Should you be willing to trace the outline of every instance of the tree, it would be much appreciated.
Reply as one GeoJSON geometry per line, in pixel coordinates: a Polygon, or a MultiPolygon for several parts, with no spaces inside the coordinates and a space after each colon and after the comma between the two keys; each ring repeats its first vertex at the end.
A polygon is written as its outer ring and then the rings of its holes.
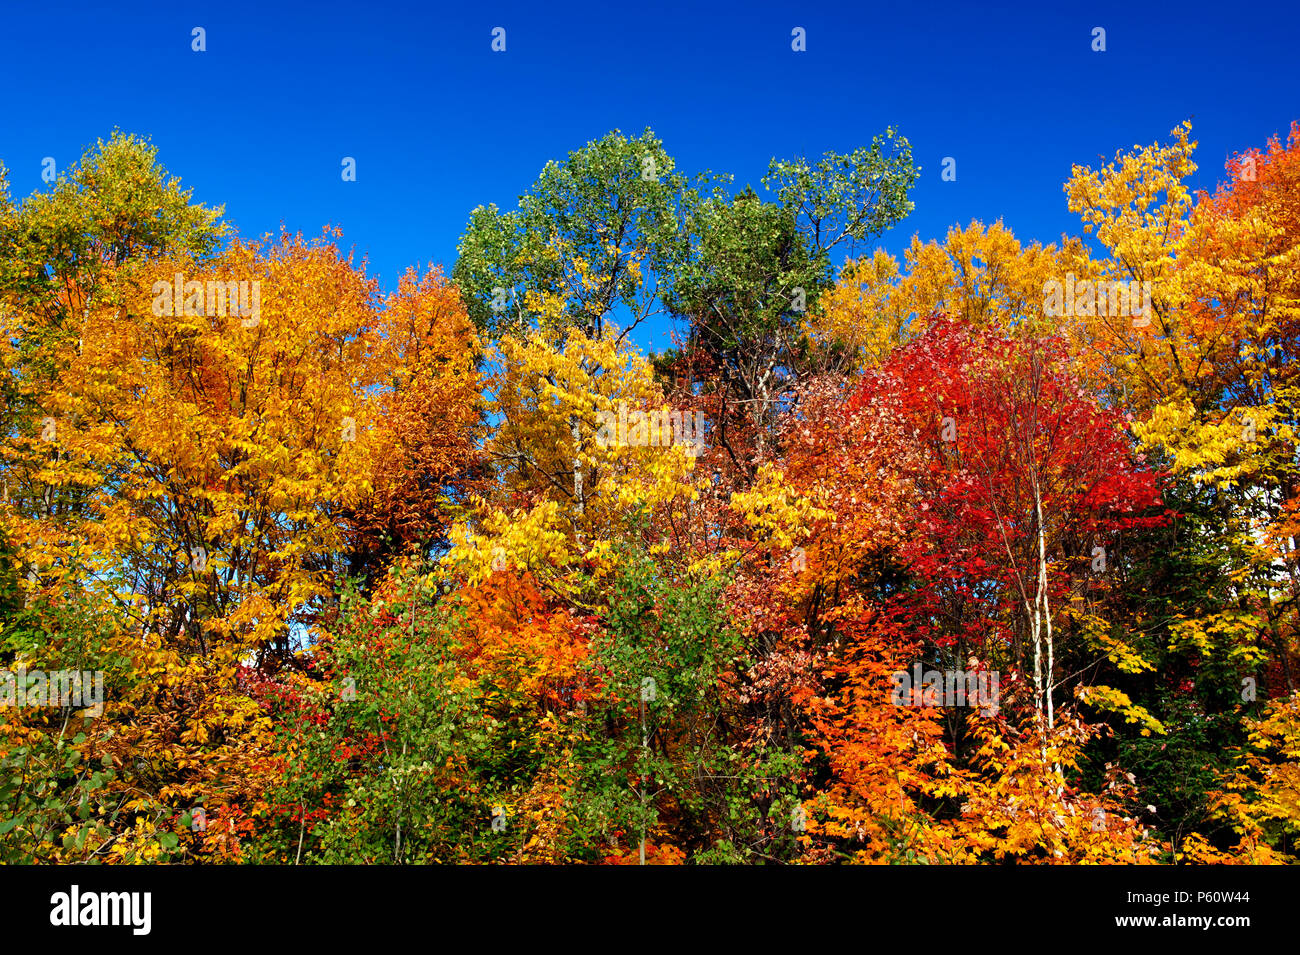
{"type": "MultiPolygon", "coordinates": [[[[703,388],[724,394],[717,427],[721,439],[744,424],[731,424],[733,416],[753,424],[757,458],[763,455],[763,443],[807,362],[803,315],[814,307],[833,279],[831,253],[842,244],[873,239],[903,219],[913,209],[907,194],[919,175],[912,162],[909,142],[890,128],[869,146],[844,156],[829,151],[819,162],[772,160],[763,184],[776,194],[776,202],[763,202],[751,188],[731,199],[718,193],[691,212],[686,221],[692,255],[673,278],[670,302],[673,311],[689,320],[690,332],[685,347],[690,369],[703,388]]],[[[745,460],[752,475],[755,459],[745,460]]]]}
{"type": "Polygon", "coordinates": [[[438,501],[464,484],[476,458],[477,377],[469,325],[449,308],[437,278],[403,286],[384,320],[372,302],[373,286],[328,244],[287,237],[267,251],[239,242],[201,270],[188,260],[162,260],[119,278],[79,327],[81,346],[61,344],[66,369],[56,384],[28,379],[22,386],[45,416],[45,428],[15,444],[3,473],[17,502],[9,532],[40,586],[71,584],[69,549],[83,548],[93,555],[91,574],[122,567],[131,591],[121,598],[142,633],[158,630],[168,642],[181,636],[202,656],[223,642],[251,648],[282,663],[289,659],[294,627],[309,626],[328,608],[358,533],[386,524],[403,534],[439,529],[438,501]],[[426,509],[417,526],[393,510],[399,498],[426,509]],[[430,325],[416,334],[401,325],[419,312],[430,325]],[[239,283],[239,314],[221,290],[239,283]],[[409,423],[436,405],[441,416],[409,423]],[[70,495],[81,501],[76,510],[63,505],[70,495]]]}
{"type": "Polygon", "coordinates": [[[944,242],[923,243],[915,235],[902,263],[883,250],[846,264],[836,284],[819,299],[819,308],[809,311],[805,323],[813,344],[813,360],[822,368],[849,371],[880,365],[895,348],[925,333],[927,317],[941,312],[980,328],[994,328],[1016,336],[1034,337],[1054,334],[1061,326],[1060,318],[1044,314],[1044,289],[1051,280],[1063,281],[1066,274],[1090,275],[1094,271],[1079,240],[1066,240],[1060,249],[1035,243],[1025,248],[999,220],[989,227],[975,220],[966,228],[950,227],[944,242]]]}
{"type": "Polygon", "coordinates": [[[564,162],[549,162],[530,191],[520,197],[518,210],[502,213],[493,205],[474,209],[460,244],[452,277],[461,289],[471,317],[488,338],[503,332],[524,333],[539,322],[561,323],[599,341],[610,316],[621,309],[622,336],[660,309],[657,279],[673,275],[688,253],[682,232],[682,218],[698,200],[697,185],[676,170],[676,163],[648,128],[639,137],[627,138],[616,130],[570,154],[564,162]]]}

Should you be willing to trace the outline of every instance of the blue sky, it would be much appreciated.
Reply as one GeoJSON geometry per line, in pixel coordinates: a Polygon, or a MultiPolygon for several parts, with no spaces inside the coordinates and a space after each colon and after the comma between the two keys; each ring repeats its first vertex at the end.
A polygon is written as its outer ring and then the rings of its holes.
{"type": "MultiPolygon", "coordinates": [[[[0,148],[16,197],[40,188],[41,162],[52,155],[61,170],[115,127],[150,137],[165,165],[250,237],[287,227],[311,235],[332,222],[387,289],[408,264],[454,263],[456,244],[472,207],[490,202],[511,207],[544,165],[614,128],[633,134],[650,125],[686,173],[710,168],[756,185],[771,158],[851,150],[892,124],[910,139],[923,176],[913,194],[917,211],[881,243],[898,254],[913,236],[940,238],[952,224],[1002,219],[1023,242],[1080,232],[1061,191],[1072,162],[1094,163],[1121,148],[1152,142],[1189,117],[1199,142],[1197,186],[1212,187],[1229,153],[1282,136],[1300,115],[1300,78],[1294,46],[1300,18],[1297,3],[1133,5],[1129,3],[1048,4],[635,2],[615,4],[268,3],[30,4],[3,12],[0,63],[4,102],[0,148]],[[356,157],[357,182],[341,181],[343,156],[356,157]],[[806,28],[807,52],[791,51],[791,30],[806,28]],[[956,158],[957,181],[939,179],[944,156],[956,158]],[[506,53],[491,52],[492,29],[506,28],[506,53]],[[191,51],[191,29],[205,28],[207,52],[191,51]],[[1092,52],[1092,30],[1106,29],[1106,52],[1092,52]]],[[[640,336],[643,347],[667,344],[662,324],[640,336]]]]}

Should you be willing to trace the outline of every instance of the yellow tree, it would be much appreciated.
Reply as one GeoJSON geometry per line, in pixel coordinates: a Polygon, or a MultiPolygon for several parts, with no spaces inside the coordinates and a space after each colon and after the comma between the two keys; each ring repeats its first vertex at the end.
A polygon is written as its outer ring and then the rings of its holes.
{"type": "MultiPolygon", "coordinates": [[[[500,479],[494,496],[480,500],[472,521],[456,532],[448,559],[476,583],[495,570],[526,569],[558,593],[570,592],[558,579],[583,559],[604,570],[616,540],[639,538],[641,522],[653,509],[686,503],[695,497],[694,464],[705,440],[704,421],[698,414],[667,407],[647,361],[613,333],[596,340],[575,327],[565,330],[553,324],[521,337],[506,335],[500,342],[490,410],[498,425],[486,448],[500,479]]],[[[662,545],[662,536],[648,543],[662,545]]]]}
{"type": "Polygon", "coordinates": [[[1062,281],[1067,274],[1090,275],[1092,267],[1079,240],[1066,240],[1060,249],[1035,243],[1025,248],[999,220],[988,227],[975,220],[966,228],[951,227],[944,241],[923,243],[914,236],[901,268],[897,258],[884,251],[847,263],[833,289],[824,294],[805,324],[823,366],[843,369],[877,366],[894,348],[923,333],[928,317],[937,313],[961,318],[980,328],[991,327],[1030,336],[1053,332],[1059,320],[1044,313],[1044,287],[1053,280],[1062,281]]]}
{"type": "Polygon", "coordinates": [[[1182,858],[1195,863],[1293,864],[1297,861],[1295,847],[1300,831],[1300,693],[1272,700],[1262,718],[1249,721],[1247,742],[1236,752],[1234,769],[1225,775],[1221,789],[1212,795],[1212,810],[1215,817],[1227,821],[1238,842],[1226,851],[1216,849],[1200,835],[1194,835],[1186,841],[1182,858]]]}
{"type": "Polygon", "coordinates": [[[159,850],[155,835],[201,799],[211,811],[255,805],[270,734],[266,716],[248,686],[292,659],[293,647],[330,614],[344,573],[371,568],[406,546],[429,547],[444,532],[451,501],[464,493],[477,465],[476,430],[481,402],[475,337],[456,294],[437,274],[407,277],[383,309],[371,282],[327,241],[309,242],[287,235],[268,247],[238,241],[210,262],[172,256],[128,264],[108,278],[72,336],[5,351],[7,369],[39,417],[5,449],[3,529],[21,564],[33,613],[88,588],[123,622],[103,658],[129,662],[87,745],[121,766],[132,834],[117,833],[112,850],[134,858],[159,850]],[[58,362],[64,370],[55,382],[28,370],[58,362]]]}
{"type": "Polygon", "coordinates": [[[1228,162],[1231,179],[1213,195],[1194,196],[1185,181],[1195,170],[1189,123],[1172,131],[1170,142],[1124,152],[1098,170],[1077,166],[1066,188],[1070,204],[1109,252],[1100,270],[1111,278],[1148,285],[1151,305],[1148,316],[1096,315],[1077,317],[1073,333],[1082,357],[1102,376],[1120,382],[1135,419],[1134,431],[1145,444],[1167,460],[1173,473],[1212,496],[1221,518],[1223,549],[1238,554],[1239,588],[1258,620],[1243,631],[1239,612],[1184,624],[1189,639],[1209,643],[1211,633],[1236,633],[1247,642],[1237,650],[1247,665],[1258,661],[1250,629],[1273,644],[1287,689],[1295,687],[1289,661],[1294,652],[1295,605],[1300,596],[1300,556],[1297,552],[1297,505],[1300,483],[1296,454],[1300,399],[1295,376],[1300,290],[1295,264],[1300,253],[1300,221],[1295,202],[1300,174],[1300,129],[1294,127],[1286,148],[1276,138],[1265,151],[1251,151],[1228,162]]]}
{"type": "Polygon", "coordinates": [[[45,412],[43,430],[27,438],[8,475],[24,500],[46,502],[41,509],[15,515],[13,538],[40,583],[54,587],[74,565],[65,552],[73,546],[124,571],[132,587],[125,601],[142,629],[170,639],[183,634],[201,656],[226,641],[284,657],[294,625],[308,625],[329,605],[358,533],[380,527],[401,535],[418,523],[436,525],[438,497],[465,479],[476,456],[477,380],[473,331],[440,279],[406,280],[384,313],[376,307],[373,284],[326,244],[286,237],[267,250],[236,242],[218,261],[202,268],[184,260],[161,260],[118,280],[114,296],[87,312],[79,342],[65,344],[67,369],[58,386],[36,397],[45,412]],[[60,522],[59,494],[69,486],[90,493],[91,505],[75,527],[60,522]]]}

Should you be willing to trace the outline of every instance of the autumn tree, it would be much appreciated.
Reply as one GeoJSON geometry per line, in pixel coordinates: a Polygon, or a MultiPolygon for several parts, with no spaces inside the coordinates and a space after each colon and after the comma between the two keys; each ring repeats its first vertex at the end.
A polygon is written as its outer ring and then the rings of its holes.
{"type": "Polygon", "coordinates": [[[766,202],[750,187],[732,198],[719,192],[693,210],[685,222],[693,254],[673,278],[670,307],[690,324],[683,355],[691,381],[717,397],[717,440],[731,449],[736,432],[751,434],[755,445],[751,453],[733,454],[734,463],[752,472],[784,403],[794,396],[791,386],[807,365],[803,316],[814,308],[834,278],[832,254],[842,247],[873,239],[905,218],[913,206],[907,195],[918,176],[907,140],[890,129],[867,146],[845,155],[829,152],[817,161],[773,159],[762,183],[775,199],[766,202]]]}
{"type": "Polygon", "coordinates": [[[1060,248],[1033,243],[1024,247],[999,220],[988,227],[975,220],[965,228],[951,227],[943,242],[922,243],[916,235],[900,261],[884,250],[846,263],[835,285],[819,298],[819,307],[805,315],[805,326],[812,343],[813,362],[820,368],[849,371],[880,365],[894,349],[925,333],[928,316],[939,313],[962,319],[972,325],[1030,337],[1053,334],[1061,325],[1060,318],[1043,312],[1045,284],[1075,273],[1082,279],[1095,271],[1078,239],[1065,240],[1060,248]]]}
{"type": "Polygon", "coordinates": [[[26,440],[5,476],[22,500],[47,500],[56,520],[20,507],[11,526],[28,564],[48,587],[59,581],[66,548],[81,545],[100,562],[125,565],[133,593],[125,601],[143,633],[159,630],[168,641],[183,633],[200,655],[224,641],[287,654],[292,626],[309,624],[333,596],[335,582],[350,563],[349,514],[371,525],[399,498],[427,506],[424,527],[437,527],[436,497],[463,480],[475,455],[476,377],[471,333],[435,279],[403,288],[393,303],[393,328],[382,327],[370,284],[329,245],[286,237],[267,251],[237,242],[215,264],[198,271],[190,261],[164,260],[121,280],[80,326],[80,345],[65,346],[67,368],[57,387],[43,393],[29,382],[49,427],[26,440]],[[89,495],[85,513],[75,520],[57,503],[66,488],[89,495]],[[437,309],[416,335],[401,327],[403,310],[437,309]],[[421,419],[422,432],[402,433],[403,421],[438,406],[443,414],[421,419]],[[239,285],[239,308],[222,296],[226,285],[239,285]],[[55,520],[73,539],[56,542],[55,520]]]}

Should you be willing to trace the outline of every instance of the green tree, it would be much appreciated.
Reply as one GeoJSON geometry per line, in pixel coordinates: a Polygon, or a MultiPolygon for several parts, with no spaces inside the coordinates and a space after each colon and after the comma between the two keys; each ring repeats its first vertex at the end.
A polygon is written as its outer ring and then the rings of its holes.
{"type": "Polygon", "coordinates": [[[459,257],[451,277],[461,288],[471,318],[491,337],[507,331],[519,332],[557,314],[592,338],[600,338],[612,312],[622,310],[620,323],[625,332],[662,308],[659,284],[679,269],[690,251],[683,230],[684,219],[699,202],[699,187],[706,177],[693,181],[677,171],[675,162],[649,128],[638,137],[626,137],[616,130],[570,154],[564,162],[550,161],[514,211],[502,212],[494,205],[474,208],[458,249],[459,257]]]}
{"type": "Polygon", "coordinates": [[[668,850],[699,862],[748,862],[787,856],[797,850],[790,817],[797,800],[793,778],[800,759],[794,752],[766,752],[745,747],[742,738],[743,710],[737,695],[738,675],[749,663],[740,633],[729,624],[721,604],[721,580],[669,576],[643,555],[629,555],[607,590],[607,604],[588,664],[590,682],[603,688],[586,717],[582,741],[574,752],[580,768],[573,800],[575,855],[590,857],[603,844],[644,862],[648,847],[668,850]]]}
{"type": "Polygon", "coordinates": [[[807,345],[803,318],[834,280],[833,251],[878,236],[907,216],[914,206],[907,196],[918,176],[907,140],[890,129],[868,146],[844,155],[828,152],[818,162],[772,160],[762,184],[776,196],[773,202],[763,201],[751,187],[733,198],[717,192],[688,218],[687,229],[691,255],[673,279],[669,301],[672,312],[689,320],[688,360],[692,378],[720,396],[716,431],[738,465],[743,456],[731,440],[731,432],[752,430],[758,456],[796,380],[805,369],[807,345]]]}

